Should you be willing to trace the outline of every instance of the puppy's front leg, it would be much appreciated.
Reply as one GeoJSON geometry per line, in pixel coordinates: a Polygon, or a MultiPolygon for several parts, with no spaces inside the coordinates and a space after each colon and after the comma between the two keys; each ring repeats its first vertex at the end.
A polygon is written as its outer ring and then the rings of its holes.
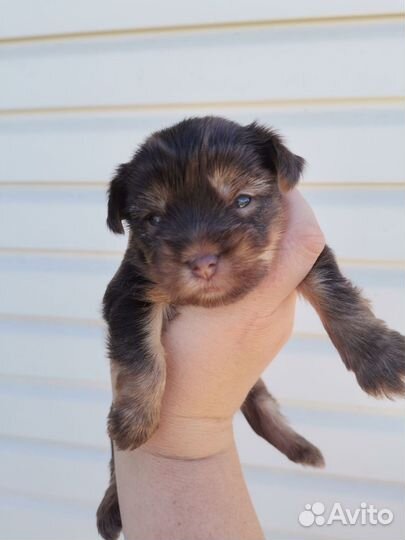
{"type": "MultiPolygon", "coordinates": [[[[114,388],[114,397],[108,419],[108,433],[119,449],[134,449],[146,442],[157,428],[159,423],[161,402],[165,385],[166,369],[161,337],[164,307],[139,300],[131,287],[123,295],[111,301],[105,310],[105,314],[109,329],[109,348],[114,388]]],[[[114,285],[106,292],[114,297],[114,285]]]]}
{"type": "Polygon", "coordinates": [[[348,370],[353,371],[361,388],[375,397],[392,397],[405,395],[405,338],[397,332],[388,328],[385,323],[374,316],[367,301],[362,297],[359,290],[350,283],[341,273],[331,249],[326,246],[309,274],[300,286],[300,291],[316,310],[329,336],[340,355],[348,370]]]}

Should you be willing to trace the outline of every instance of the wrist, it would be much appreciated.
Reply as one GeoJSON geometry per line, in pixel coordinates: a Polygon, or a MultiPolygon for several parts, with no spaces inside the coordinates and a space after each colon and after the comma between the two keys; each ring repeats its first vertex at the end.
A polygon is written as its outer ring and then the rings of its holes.
{"type": "Polygon", "coordinates": [[[197,418],[177,416],[167,416],[162,414],[159,427],[155,433],[141,448],[142,451],[158,457],[179,460],[197,460],[207,458],[225,452],[234,447],[234,439],[232,422],[232,418],[197,418]]]}

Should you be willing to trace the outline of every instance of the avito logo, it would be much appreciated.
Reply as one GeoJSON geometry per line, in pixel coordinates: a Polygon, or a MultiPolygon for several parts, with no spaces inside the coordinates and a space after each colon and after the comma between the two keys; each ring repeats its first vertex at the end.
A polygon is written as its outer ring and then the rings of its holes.
{"type": "Polygon", "coordinates": [[[312,504],[306,504],[305,509],[299,514],[298,521],[303,527],[331,525],[334,523],[339,523],[343,525],[354,525],[358,524],[365,525],[389,525],[394,520],[394,515],[392,511],[386,508],[378,509],[373,505],[362,502],[359,507],[353,510],[343,507],[339,502],[334,503],[330,511],[326,515],[326,506],[321,502],[316,502],[312,504]]]}

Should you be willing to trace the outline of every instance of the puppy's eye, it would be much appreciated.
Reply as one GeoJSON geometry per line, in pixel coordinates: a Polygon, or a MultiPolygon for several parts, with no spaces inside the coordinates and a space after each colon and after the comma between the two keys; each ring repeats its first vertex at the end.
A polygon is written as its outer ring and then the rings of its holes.
{"type": "Polygon", "coordinates": [[[238,196],[235,201],[235,206],[238,208],[244,208],[249,205],[252,199],[252,197],[248,195],[242,194],[238,196]]]}
{"type": "Polygon", "coordinates": [[[151,214],[146,218],[149,224],[153,226],[156,226],[160,224],[161,220],[161,216],[160,216],[156,214],[151,214]]]}

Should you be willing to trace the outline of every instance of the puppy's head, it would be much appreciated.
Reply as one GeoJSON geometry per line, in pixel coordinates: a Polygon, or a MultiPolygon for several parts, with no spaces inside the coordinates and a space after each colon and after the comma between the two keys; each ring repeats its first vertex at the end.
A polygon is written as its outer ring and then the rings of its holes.
{"type": "Polygon", "coordinates": [[[128,224],[130,235],[127,256],[153,284],[152,289],[154,297],[171,303],[211,306],[234,301],[253,288],[267,272],[281,228],[281,192],[291,189],[298,181],[304,165],[304,160],[290,152],[276,133],[255,123],[245,126],[217,117],[187,119],[169,128],[155,133],[146,140],[130,162],[120,166],[110,186],[107,225],[115,233],[124,233],[123,220],[128,224]]]}

